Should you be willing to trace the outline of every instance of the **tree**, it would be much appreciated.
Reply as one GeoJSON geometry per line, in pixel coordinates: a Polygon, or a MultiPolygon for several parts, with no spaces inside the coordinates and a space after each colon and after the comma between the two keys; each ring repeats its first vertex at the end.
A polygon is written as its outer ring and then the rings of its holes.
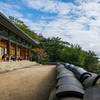
{"type": "Polygon", "coordinates": [[[33,58],[34,56],[34,60],[40,63],[48,63],[46,62],[47,60],[47,53],[43,50],[45,49],[40,49],[42,48],[38,49],[40,48],[35,48],[31,50],[34,52],[33,58]]]}
{"type": "Polygon", "coordinates": [[[67,62],[75,65],[82,66],[84,65],[84,54],[80,46],[79,45],[75,45],[75,46],[71,44],[70,48],[69,46],[64,47],[64,49],[65,50],[61,51],[61,57],[59,58],[61,58],[63,62],[67,62]]]}
{"type": "MultiPolygon", "coordinates": [[[[60,52],[63,50],[65,43],[62,42],[60,38],[56,37],[52,37],[54,38],[46,38],[48,39],[45,38],[41,40],[40,39],[40,43],[39,47],[44,49],[47,53],[49,57],[49,61],[54,61],[55,62],[60,60],[60,52]]],[[[67,42],[66,43],[67,45],[67,42]]]]}
{"type": "Polygon", "coordinates": [[[61,39],[57,37],[58,38],[52,37],[54,38],[47,38],[47,39],[45,38],[40,41],[39,49],[40,48],[42,48],[46,51],[49,58],[49,61],[60,62],[65,62],[79,66],[84,67],[89,70],[92,69],[90,70],[95,70],[96,67],[98,63],[98,59],[95,53],[91,51],[88,52],[83,50],[82,49],[79,45],[74,45],[67,42],[65,42],[61,41],[61,39]]]}
{"type": "Polygon", "coordinates": [[[13,17],[14,16],[9,16],[9,20],[21,29],[32,38],[38,40],[42,39],[36,34],[36,33],[29,29],[27,25],[22,21],[18,19],[13,17]]]}
{"type": "Polygon", "coordinates": [[[98,58],[94,52],[90,51],[89,52],[85,52],[85,67],[89,70],[95,70],[99,61],[98,62],[98,58]]]}

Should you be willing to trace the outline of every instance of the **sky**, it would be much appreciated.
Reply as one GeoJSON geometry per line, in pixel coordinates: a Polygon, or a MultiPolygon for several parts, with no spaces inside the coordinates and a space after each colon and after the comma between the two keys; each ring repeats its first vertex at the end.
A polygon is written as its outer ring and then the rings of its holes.
{"type": "Polygon", "coordinates": [[[2,12],[5,16],[10,17],[8,16],[13,16],[25,22],[30,29],[39,34],[42,33],[43,36],[46,37],[51,37],[55,36],[56,37],[60,37],[63,41],[67,41],[74,44],[78,44],[85,50],[91,50],[95,52],[99,57],[100,55],[100,0],[0,0],[0,12],[2,12]]]}

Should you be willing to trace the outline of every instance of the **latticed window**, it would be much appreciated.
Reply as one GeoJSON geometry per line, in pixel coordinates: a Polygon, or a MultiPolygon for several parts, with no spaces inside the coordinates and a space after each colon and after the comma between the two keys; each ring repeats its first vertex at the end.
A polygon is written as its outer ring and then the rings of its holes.
{"type": "Polygon", "coordinates": [[[5,54],[7,54],[7,48],[0,47],[0,57],[1,57],[5,54]]]}

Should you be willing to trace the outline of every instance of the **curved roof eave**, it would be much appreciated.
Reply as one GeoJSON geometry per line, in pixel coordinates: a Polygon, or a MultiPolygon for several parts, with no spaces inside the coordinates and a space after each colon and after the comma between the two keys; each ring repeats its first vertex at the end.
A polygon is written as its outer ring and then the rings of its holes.
{"type": "Polygon", "coordinates": [[[38,44],[39,44],[39,41],[36,40],[32,38],[28,35],[22,30],[17,26],[14,24],[5,16],[0,12],[0,16],[1,16],[9,23],[11,27],[13,27],[14,30],[18,32],[15,33],[20,36],[24,39],[32,44],[35,44],[33,43],[38,44]]]}

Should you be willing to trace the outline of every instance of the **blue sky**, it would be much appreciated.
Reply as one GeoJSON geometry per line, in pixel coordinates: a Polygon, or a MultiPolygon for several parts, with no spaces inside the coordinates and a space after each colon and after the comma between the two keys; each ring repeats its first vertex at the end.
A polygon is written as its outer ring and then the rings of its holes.
{"type": "Polygon", "coordinates": [[[57,36],[61,38],[62,40],[67,41],[72,43],[81,45],[82,48],[86,50],[91,50],[96,52],[96,54],[100,55],[100,0],[20,0],[20,3],[19,0],[0,0],[0,11],[5,15],[8,17],[9,16],[13,16],[25,22],[30,29],[38,33],[38,34],[41,33],[46,37],[50,37],[57,36]]]}

